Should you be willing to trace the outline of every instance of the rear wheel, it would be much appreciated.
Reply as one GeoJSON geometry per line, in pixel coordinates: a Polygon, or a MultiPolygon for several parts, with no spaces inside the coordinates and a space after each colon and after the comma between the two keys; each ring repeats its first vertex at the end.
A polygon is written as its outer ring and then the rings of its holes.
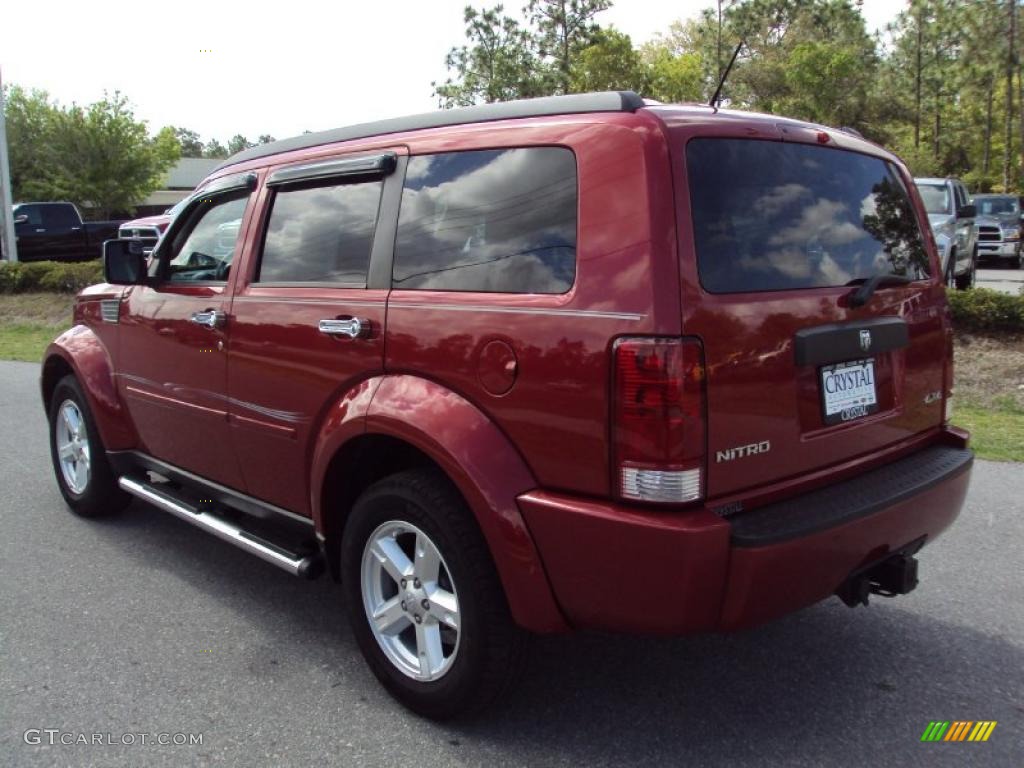
{"type": "Polygon", "coordinates": [[[86,517],[95,517],[118,512],[128,504],[131,498],[118,487],[116,478],[109,464],[86,398],[74,376],[68,375],[58,382],[51,400],[49,412],[51,457],[59,489],[69,507],[77,514],[86,517]]]}
{"type": "Polygon", "coordinates": [[[392,695],[412,710],[424,716],[441,719],[482,708],[495,699],[515,675],[523,659],[525,634],[514,625],[496,572],[484,540],[468,508],[444,476],[429,470],[410,470],[381,480],[359,497],[348,519],[341,543],[341,569],[351,627],[371,670],[392,695]]]}

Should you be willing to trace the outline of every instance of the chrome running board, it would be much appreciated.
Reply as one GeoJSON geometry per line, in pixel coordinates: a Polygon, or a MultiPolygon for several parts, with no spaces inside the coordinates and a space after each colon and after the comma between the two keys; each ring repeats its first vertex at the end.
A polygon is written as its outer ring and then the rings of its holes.
{"type": "Polygon", "coordinates": [[[287,550],[209,512],[195,507],[167,492],[148,483],[122,475],[117,483],[124,491],[161,509],[294,575],[306,578],[315,578],[322,569],[322,555],[318,552],[304,555],[287,550]]]}

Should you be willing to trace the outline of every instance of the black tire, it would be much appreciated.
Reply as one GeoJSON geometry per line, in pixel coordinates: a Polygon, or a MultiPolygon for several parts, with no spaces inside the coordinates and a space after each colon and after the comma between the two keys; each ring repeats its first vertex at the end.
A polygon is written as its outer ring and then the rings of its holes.
{"type": "Polygon", "coordinates": [[[956,253],[955,251],[950,254],[950,258],[944,275],[945,285],[949,288],[954,288],[956,283],[955,276],[956,253]]]}
{"type": "Polygon", "coordinates": [[[444,476],[430,469],[408,470],[383,479],[366,490],[356,502],[347,521],[341,543],[341,573],[349,619],[361,651],[375,676],[398,701],[418,714],[433,719],[445,719],[480,710],[493,702],[516,676],[524,661],[527,634],[514,624],[490,552],[472,514],[458,492],[444,476]],[[363,602],[363,552],[372,534],[382,525],[394,521],[411,524],[426,534],[439,551],[458,598],[459,630],[457,650],[446,672],[436,680],[420,681],[401,670],[384,652],[374,633],[363,602]]]}
{"type": "Polygon", "coordinates": [[[71,374],[58,381],[49,405],[49,440],[52,463],[59,489],[67,504],[76,515],[89,518],[115,514],[125,508],[132,498],[120,489],[109,463],[86,398],[76,378],[71,374]],[[58,454],[57,431],[61,408],[68,401],[74,403],[82,417],[84,432],[83,440],[88,444],[89,461],[88,477],[82,489],[76,490],[70,486],[62,470],[58,454]]]}
{"type": "Polygon", "coordinates": [[[973,288],[975,284],[977,259],[975,255],[971,260],[968,270],[965,274],[956,276],[955,281],[955,288],[961,291],[973,288]]]}

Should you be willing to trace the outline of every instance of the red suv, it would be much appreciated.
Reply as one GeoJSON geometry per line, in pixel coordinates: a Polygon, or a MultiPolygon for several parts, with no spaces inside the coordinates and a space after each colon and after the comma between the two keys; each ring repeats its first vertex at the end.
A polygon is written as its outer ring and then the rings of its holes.
{"type": "Polygon", "coordinates": [[[526,634],[583,628],[658,633],[728,630],[756,625],[837,594],[851,605],[907,592],[917,584],[915,553],[954,522],[967,491],[972,461],[967,434],[948,425],[952,372],[951,324],[934,242],[913,180],[897,157],[849,133],[779,118],[690,106],[650,105],[632,93],[602,93],[486,105],[350,127],[255,147],[231,158],[203,183],[159,242],[149,266],[128,240],[107,243],[106,283],[86,289],[77,300],[74,326],[48,348],[41,375],[57,481],[71,509],[84,516],[115,512],[136,496],[299,576],[325,569],[342,581],[354,634],[373,672],[396,697],[418,712],[440,718],[486,704],[515,673],[526,634]]]}

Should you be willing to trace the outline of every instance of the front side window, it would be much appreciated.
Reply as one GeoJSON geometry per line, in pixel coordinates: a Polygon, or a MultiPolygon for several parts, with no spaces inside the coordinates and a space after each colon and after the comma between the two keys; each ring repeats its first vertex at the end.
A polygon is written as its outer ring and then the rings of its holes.
{"type": "Polygon", "coordinates": [[[881,159],[863,154],[803,144],[740,139],[691,139],[686,150],[694,237],[701,283],[712,293],[782,290],[846,285],[880,274],[895,274],[921,280],[929,274],[929,263],[919,227],[902,180],[894,166],[881,159]]]}
{"type": "Polygon", "coordinates": [[[265,236],[262,257],[257,280],[261,282],[322,282],[365,286],[383,182],[377,181],[339,184],[299,188],[282,187],[275,194],[265,236]]]}
{"type": "Polygon", "coordinates": [[[188,215],[190,219],[174,237],[166,267],[165,280],[174,283],[204,281],[226,281],[237,249],[242,220],[250,193],[246,192],[203,199],[188,215]]]}
{"type": "Polygon", "coordinates": [[[575,278],[577,233],[577,178],[575,156],[568,148],[538,147],[445,153],[410,157],[403,193],[396,240],[393,282],[395,288],[554,294],[568,292],[575,278]]]}

